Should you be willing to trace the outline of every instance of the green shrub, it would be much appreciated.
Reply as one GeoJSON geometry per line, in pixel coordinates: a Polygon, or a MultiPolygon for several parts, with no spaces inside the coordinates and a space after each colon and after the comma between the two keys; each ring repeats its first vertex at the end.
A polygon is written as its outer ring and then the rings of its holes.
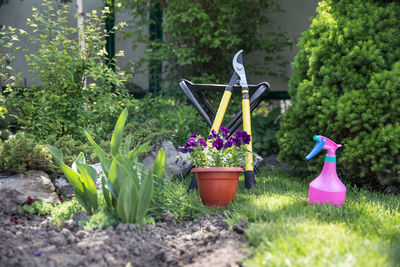
{"type": "Polygon", "coordinates": [[[83,139],[83,129],[86,125],[90,110],[95,109],[102,95],[112,93],[123,94],[124,90],[123,83],[126,79],[125,73],[118,70],[114,72],[105,62],[105,38],[109,33],[105,33],[103,29],[103,18],[107,12],[103,11],[100,17],[96,11],[86,14],[83,27],[86,47],[82,52],[77,39],[78,33],[78,28],[68,26],[67,21],[69,14],[68,5],[60,5],[53,0],[43,0],[42,5],[46,7],[40,10],[33,8],[32,17],[27,19],[27,28],[19,32],[34,46],[24,49],[26,61],[30,71],[37,79],[38,83],[30,88],[24,88],[17,84],[8,88],[9,94],[6,99],[6,107],[17,114],[19,123],[23,125],[25,131],[43,139],[50,134],[58,137],[69,134],[78,139],[83,139]],[[90,82],[86,87],[84,82],[85,78],[90,82]]]}
{"type": "Polygon", "coordinates": [[[19,173],[34,169],[43,171],[53,176],[53,174],[60,174],[59,168],[52,159],[52,157],[45,147],[45,144],[52,144],[63,152],[65,163],[69,166],[71,166],[76,157],[82,152],[88,155],[86,159],[89,164],[99,162],[92,146],[88,143],[84,143],[78,140],[74,140],[72,136],[68,135],[57,138],[54,136],[50,136],[44,140],[36,140],[33,136],[19,132],[15,137],[0,143],[0,169],[6,171],[19,173]]]}
{"type": "Polygon", "coordinates": [[[141,144],[149,143],[149,144],[143,152],[143,156],[144,155],[152,151],[152,149],[160,145],[163,141],[168,140],[174,141],[174,136],[176,132],[175,130],[171,130],[165,129],[161,127],[160,122],[156,119],[151,119],[142,123],[135,121],[130,122],[126,124],[125,131],[126,133],[131,135],[132,140],[131,147],[135,147],[141,144]]]}
{"type": "Polygon", "coordinates": [[[22,133],[18,133],[14,138],[7,140],[0,144],[0,168],[5,171],[21,173],[25,172],[28,170],[40,170],[52,172],[56,172],[56,168],[51,159],[51,155],[43,145],[38,143],[31,137],[22,133]]]}
{"type": "Polygon", "coordinates": [[[294,74],[290,80],[290,92],[292,103],[285,115],[279,135],[279,143],[281,148],[280,159],[289,162],[299,170],[318,172],[322,168],[323,154],[316,160],[305,162],[304,157],[312,148],[314,144],[312,138],[313,134],[322,134],[343,145],[338,151],[339,169],[344,177],[351,178],[353,182],[363,183],[378,182],[382,185],[400,185],[399,144],[400,131],[399,118],[400,120],[398,93],[400,89],[400,74],[399,63],[395,64],[400,58],[400,4],[395,1],[349,0],[327,0],[319,3],[317,16],[313,19],[309,30],[303,33],[298,45],[300,49],[294,61],[294,74]]]}
{"type": "Polygon", "coordinates": [[[71,135],[67,135],[59,137],[52,135],[43,140],[38,141],[43,144],[50,144],[60,150],[63,154],[64,162],[70,167],[74,161],[81,151],[85,155],[86,163],[93,164],[99,161],[92,146],[86,141],[75,140],[71,135]]]}
{"type": "Polygon", "coordinates": [[[152,119],[158,119],[159,123],[160,129],[171,130],[175,130],[175,135],[170,137],[176,146],[184,144],[190,135],[194,132],[198,132],[204,136],[208,134],[209,128],[197,112],[194,107],[186,105],[173,98],[168,98],[161,96],[152,97],[149,95],[127,108],[132,117],[128,121],[133,120],[137,122],[144,123],[152,119]]]}

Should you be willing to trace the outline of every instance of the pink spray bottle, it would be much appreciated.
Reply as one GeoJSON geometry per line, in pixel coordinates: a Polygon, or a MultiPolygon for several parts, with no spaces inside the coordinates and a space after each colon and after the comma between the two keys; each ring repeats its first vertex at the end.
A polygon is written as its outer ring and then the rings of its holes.
{"type": "Polygon", "coordinates": [[[336,167],[336,157],[335,153],[336,149],[342,146],[323,136],[319,135],[314,135],[313,139],[317,142],[313,149],[306,157],[307,161],[313,157],[323,149],[327,150],[328,152],[325,158],[324,165],[321,174],[309,184],[309,203],[313,204],[318,203],[326,203],[335,205],[340,206],[345,202],[346,192],[346,188],[339,178],[337,174],[336,167]]]}

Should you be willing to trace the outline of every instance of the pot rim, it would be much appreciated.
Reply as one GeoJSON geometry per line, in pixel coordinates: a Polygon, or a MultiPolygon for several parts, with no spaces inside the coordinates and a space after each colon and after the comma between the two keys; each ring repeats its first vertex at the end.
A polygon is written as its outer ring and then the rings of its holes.
{"type": "Polygon", "coordinates": [[[196,168],[198,167],[191,169],[191,172],[244,172],[243,168],[241,167],[206,167],[196,168]]]}

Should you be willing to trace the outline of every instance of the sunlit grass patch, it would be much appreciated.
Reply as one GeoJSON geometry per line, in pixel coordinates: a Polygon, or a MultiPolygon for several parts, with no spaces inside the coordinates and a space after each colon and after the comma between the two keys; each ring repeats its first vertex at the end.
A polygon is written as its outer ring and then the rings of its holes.
{"type": "Polygon", "coordinates": [[[244,218],[249,224],[247,234],[251,256],[244,262],[245,266],[398,266],[400,259],[400,197],[370,191],[349,186],[345,204],[341,207],[330,205],[308,205],[308,186],[313,177],[300,179],[280,170],[266,173],[259,177],[257,186],[250,190],[246,190],[241,187],[234,202],[229,205],[229,212],[231,216],[227,221],[232,224],[244,218]]]}

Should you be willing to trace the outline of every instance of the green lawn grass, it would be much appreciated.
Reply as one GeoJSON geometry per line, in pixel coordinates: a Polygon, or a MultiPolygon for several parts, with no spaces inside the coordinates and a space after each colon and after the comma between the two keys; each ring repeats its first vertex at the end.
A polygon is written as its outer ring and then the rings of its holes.
{"type": "Polygon", "coordinates": [[[312,178],[306,179],[299,179],[281,169],[264,173],[257,178],[258,185],[250,190],[244,189],[244,184],[241,180],[235,201],[229,204],[225,210],[230,216],[228,223],[235,223],[244,218],[250,225],[246,233],[248,238],[250,257],[244,261],[244,266],[400,266],[400,197],[370,191],[353,187],[348,187],[345,205],[338,207],[327,205],[308,205],[308,185],[312,178]]]}

